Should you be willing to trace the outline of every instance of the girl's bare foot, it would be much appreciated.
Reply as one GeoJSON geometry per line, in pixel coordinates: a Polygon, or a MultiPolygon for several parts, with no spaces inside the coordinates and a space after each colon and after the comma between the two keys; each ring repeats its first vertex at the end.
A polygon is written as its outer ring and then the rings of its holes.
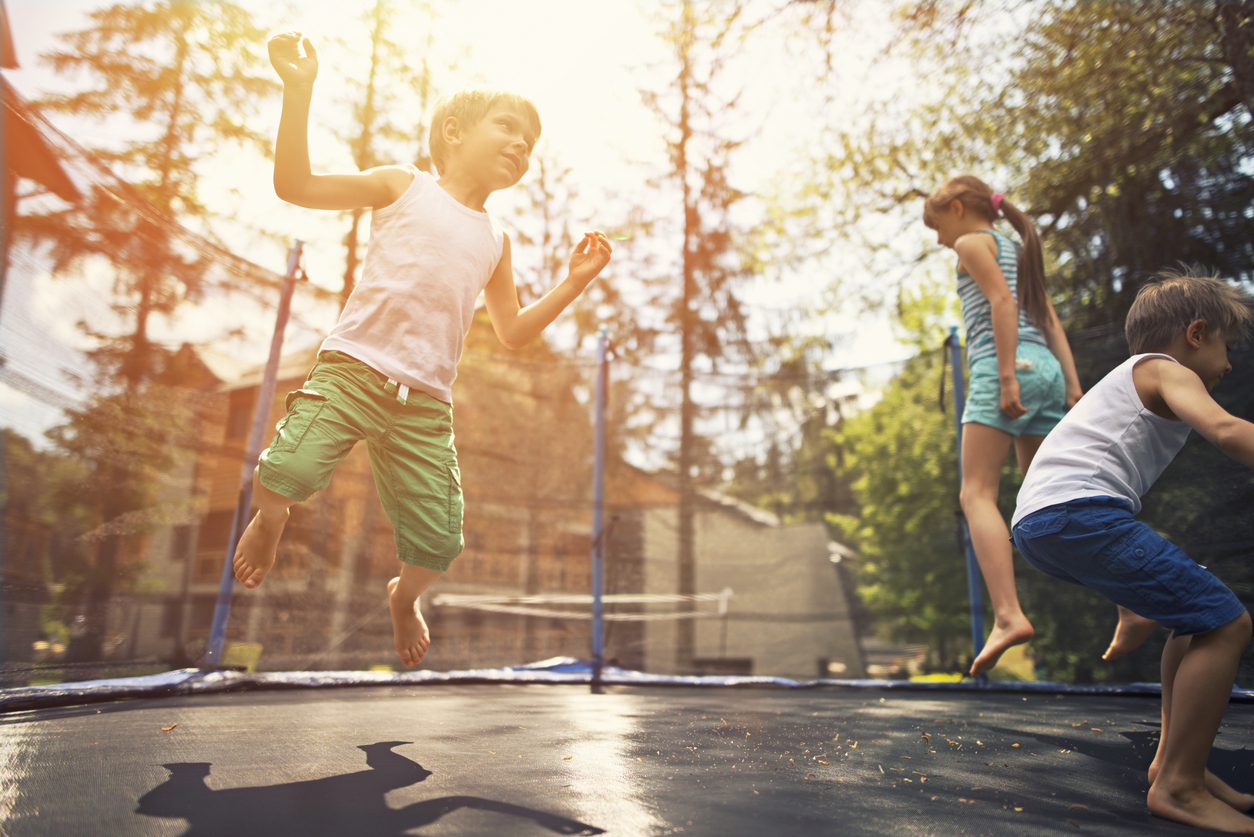
{"type": "Polygon", "coordinates": [[[1016,618],[1003,624],[995,625],[979,655],[975,658],[969,673],[973,676],[977,676],[994,667],[1004,652],[1010,647],[1026,643],[1034,637],[1034,630],[1028,620],[1021,614],[1016,618]]]}
{"type": "MultiPolygon", "coordinates": [[[[1207,768],[1204,773],[1204,780],[1207,791],[1215,797],[1240,813],[1249,813],[1254,806],[1254,795],[1240,792],[1234,789],[1207,768]]],[[[1149,781],[1152,786],[1158,774],[1157,758],[1149,767],[1148,774],[1149,781]]]]}
{"type": "Polygon", "coordinates": [[[1142,617],[1124,607],[1118,606],[1119,621],[1113,638],[1108,648],[1102,656],[1102,660],[1114,660],[1132,651],[1144,642],[1158,625],[1156,621],[1142,617]]]}
{"type": "Polygon", "coordinates": [[[233,566],[236,579],[250,589],[256,588],[272,568],[275,562],[277,546],[289,513],[286,508],[280,512],[269,514],[259,511],[246,528],[239,541],[233,558],[233,566]]]}
{"type": "Polygon", "coordinates": [[[387,583],[389,606],[394,633],[394,644],[403,665],[407,668],[411,668],[422,660],[430,643],[429,631],[419,609],[417,599],[406,601],[396,595],[396,590],[400,580],[398,576],[387,583]]]}
{"type": "Polygon", "coordinates": [[[1156,784],[1150,788],[1147,801],[1150,812],[1158,816],[1187,824],[1194,827],[1224,832],[1254,834],[1254,820],[1246,816],[1216,797],[1204,787],[1190,787],[1177,789],[1173,791],[1156,784]]]}

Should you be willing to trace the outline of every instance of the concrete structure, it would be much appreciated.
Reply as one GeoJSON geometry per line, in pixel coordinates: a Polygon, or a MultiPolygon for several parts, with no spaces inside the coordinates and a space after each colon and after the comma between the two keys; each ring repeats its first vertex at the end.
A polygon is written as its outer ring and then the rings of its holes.
{"type": "MultiPolygon", "coordinates": [[[[694,610],[705,615],[697,620],[694,670],[682,671],[677,663],[676,620],[611,624],[607,645],[619,654],[620,664],[656,673],[747,674],[808,679],[819,677],[864,677],[865,672],[848,597],[836,565],[844,548],[830,542],[822,523],[783,524],[777,516],[712,492],[701,492],[694,525],[697,594],[730,593],[722,616],[717,602],[647,604],[636,610],[649,614],[694,610]]],[[[607,561],[620,578],[646,594],[672,594],[678,587],[678,496],[668,475],[649,475],[619,463],[617,478],[612,482],[610,519],[614,520],[607,561]]]]}

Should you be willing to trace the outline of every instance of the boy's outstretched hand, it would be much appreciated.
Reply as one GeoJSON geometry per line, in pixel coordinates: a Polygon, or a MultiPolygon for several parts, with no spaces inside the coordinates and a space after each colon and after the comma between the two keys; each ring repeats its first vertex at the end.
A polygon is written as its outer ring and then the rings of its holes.
{"type": "Polygon", "coordinates": [[[268,50],[271,63],[281,78],[285,85],[311,85],[316,78],[318,67],[316,51],[308,38],[304,38],[302,43],[301,32],[288,32],[273,36],[268,43],[268,50]],[[303,57],[299,49],[302,45],[304,50],[303,57]]]}
{"type": "Polygon", "coordinates": [[[608,237],[601,231],[587,232],[574,249],[569,262],[569,278],[583,291],[609,262],[612,251],[608,237]]]}

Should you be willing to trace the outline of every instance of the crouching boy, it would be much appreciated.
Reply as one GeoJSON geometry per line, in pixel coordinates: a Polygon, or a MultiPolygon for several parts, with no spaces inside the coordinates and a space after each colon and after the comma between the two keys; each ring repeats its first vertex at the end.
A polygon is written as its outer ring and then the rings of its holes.
{"type": "Polygon", "coordinates": [[[1043,442],[1023,483],[1012,522],[1013,540],[1029,563],[1049,575],[1097,591],[1119,606],[1173,630],[1162,655],[1162,730],[1158,749],[1149,769],[1148,807],[1154,814],[1200,828],[1254,834],[1254,820],[1242,813],[1254,805],[1254,796],[1238,793],[1204,768],[1228,700],[1241,654],[1251,639],[1251,619],[1244,606],[1222,582],[1135,517],[1143,496],[1181,449],[1191,429],[1246,466],[1254,468],[1254,425],[1228,414],[1208,394],[1231,368],[1227,353],[1254,321],[1249,296],[1221,279],[1169,271],[1142,287],[1127,317],[1126,333],[1132,355],[1085,395],[1043,442]]]}

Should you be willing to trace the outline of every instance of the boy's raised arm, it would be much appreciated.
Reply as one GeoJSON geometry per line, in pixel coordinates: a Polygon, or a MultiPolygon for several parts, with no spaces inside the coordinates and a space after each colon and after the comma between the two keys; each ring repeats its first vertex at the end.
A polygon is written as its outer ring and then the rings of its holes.
{"type": "Polygon", "coordinates": [[[513,277],[510,240],[507,235],[504,240],[502,258],[484,290],[485,305],[495,332],[503,345],[511,349],[521,348],[533,340],[572,302],[578,297],[609,262],[612,250],[608,237],[601,231],[587,232],[576,246],[570,258],[568,276],[539,299],[524,308],[520,307],[513,277]]]}
{"type": "Polygon", "coordinates": [[[1254,424],[1231,415],[1213,399],[1202,380],[1196,373],[1180,364],[1162,361],[1155,364],[1158,382],[1163,399],[1175,415],[1228,455],[1250,468],[1254,468],[1254,424]]]}
{"type": "Polygon", "coordinates": [[[274,184],[276,194],[285,201],[308,208],[338,210],[385,206],[397,198],[410,185],[412,174],[400,166],[385,166],[357,173],[338,175],[314,175],[311,171],[308,149],[308,124],[313,85],[318,71],[317,53],[308,37],[303,39],[304,55],[301,54],[302,39],[300,33],[290,32],[274,36],[268,43],[270,61],[284,83],[282,113],[275,147],[274,184]]]}

